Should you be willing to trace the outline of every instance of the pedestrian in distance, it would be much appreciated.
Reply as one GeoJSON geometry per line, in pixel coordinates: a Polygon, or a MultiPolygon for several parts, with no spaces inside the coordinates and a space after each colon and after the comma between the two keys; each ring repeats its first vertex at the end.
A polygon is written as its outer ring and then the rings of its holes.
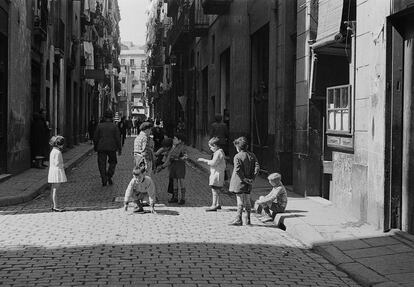
{"type": "Polygon", "coordinates": [[[281,181],[281,175],[278,173],[272,173],[267,177],[269,183],[272,187],[271,191],[265,196],[260,196],[259,199],[255,201],[254,208],[257,214],[261,214],[263,211],[264,215],[262,217],[258,217],[260,221],[265,222],[273,221],[277,214],[278,213],[283,213],[285,210],[288,202],[286,189],[285,188],[281,181]]]}
{"type": "Polygon", "coordinates": [[[243,137],[238,137],[233,143],[238,153],[234,157],[234,167],[230,182],[229,191],[235,193],[237,201],[237,214],[234,220],[229,225],[242,226],[242,218],[243,208],[246,210],[246,225],[250,225],[251,202],[250,195],[252,188],[252,184],[259,172],[260,168],[258,161],[255,155],[247,150],[248,146],[247,138],[243,137]]]}
{"type": "Polygon", "coordinates": [[[210,168],[209,185],[211,189],[212,193],[212,203],[210,207],[206,209],[207,212],[212,211],[216,211],[221,208],[219,195],[222,188],[223,188],[226,165],[225,156],[223,149],[219,145],[220,139],[217,137],[212,137],[208,143],[209,147],[213,153],[213,158],[210,160],[202,158],[198,158],[198,161],[206,163],[210,168]]]}
{"type": "Polygon", "coordinates": [[[152,174],[154,155],[153,156],[154,150],[154,144],[152,138],[150,137],[152,126],[151,122],[143,122],[140,127],[140,131],[139,135],[135,138],[134,143],[134,148],[133,152],[134,158],[134,166],[137,166],[139,164],[138,160],[139,156],[145,157],[146,165],[146,171],[148,175],[152,174]]]}
{"type": "Polygon", "coordinates": [[[126,121],[127,136],[131,136],[132,122],[131,117],[129,117],[126,121]]]}
{"type": "Polygon", "coordinates": [[[158,171],[164,168],[169,167],[169,179],[173,181],[173,191],[172,198],[167,202],[172,203],[177,203],[181,205],[185,204],[186,189],[185,184],[185,179],[186,171],[185,160],[188,158],[186,153],[185,140],[185,135],[178,133],[173,137],[173,146],[169,152],[165,163],[161,165],[158,169],[158,171]]]}
{"type": "Polygon", "coordinates": [[[215,137],[219,138],[219,143],[218,145],[222,148],[225,153],[227,153],[228,132],[228,128],[226,124],[222,122],[222,116],[220,113],[216,113],[218,114],[215,114],[215,122],[212,123],[210,129],[210,136],[211,138],[215,137]]]}
{"type": "Polygon", "coordinates": [[[124,116],[123,115],[121,119],[117,124],[120,131],[121,139],[121,144],[123,148],[125,140],[126,139],[127,131],[126,117],[124,116]]]}
{"type": "Polygon", "coordinates": [[[33,113],[33,121],[31,125],[30,144],[31,148],[32,162],[32,166],[36,168],[43,169],[48,166],[43,161],[47,161],[47,157],[50,151],[49,147],[50,131],[48,124],[46,120],[46,110],[41,109],[39,113],[33,113]]]}
{"type": "Polygon", "coordinates": [[[148,196],[150,208],[151,213],[156,214],[155,207],[156,194],[155,185],[152,179],[146,173],[145,168],[141,167],[134,167],[133,172],[133,177],[127,187],[124,198],[124,210],[127,211],[129,202],[135,202],[136,206],[134,209],[134,213],[145,213],[143,206],[144,206],[143,200],[148,196]]]}
{"type": "Polygon", "coordinates": [[[95,119],[92,117],[88,124],[88,137],[90,141],[91,144],[93,144],[93,139],[95,130],[97,125],[95,119]]]}
{"type": "Polygon", "coordinates": [[[65,211],[64,208],[60,208],[58,204],[57,193],[61,183],[67,182],[67,178],[65,173],[62,152],[65,142],[64,137],[58,135],[51,138],[49,143],[52,148],[49,158],[49,164],[48,181],[51,185],[51,196],[53,207],[50,209],[54,212],[61,212],[65,211]]]}
{"type": "Polygon", "coordinates": [[[101,176],[102,186],[111,185],[113,184],[113,175],[114,175],[117,162],[117,150],[119,156],[122,153],[121,138],[119,130],[115,123],[113,123],[113,112],[109,110],[104,112],[104,121],[97,126],[94,136],[94,149],[98,154],[98,166],[101,176]],[[108,162],[108,170],[107,167],[107,160],[108,162]]]}
{"type": "Polygon", "coordinates": [[[163,135],[165,134],[163,130],[160,125],[160,121],[156,119],[155,123],[154,127],[153,127],[151,132],[153,136],[154,144],[154,151],[156,151],[160,149],[165,136],[163,135]]]}

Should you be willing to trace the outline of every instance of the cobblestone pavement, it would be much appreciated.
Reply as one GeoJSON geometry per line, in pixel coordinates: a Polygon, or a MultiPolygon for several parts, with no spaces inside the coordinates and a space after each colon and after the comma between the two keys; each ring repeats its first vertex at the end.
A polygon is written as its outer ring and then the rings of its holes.
{"type": "Polygon", "coordinates": [[[131,210],[123,212],[122,203],[115,199],[122,196],[131,177],[132,159],[132,138],[128,138],[122,155],[119,159],[113,186],[102,187],[97,169],[96,153],[90,156],[68,175],[69,182],[61,187],[59,198],[68,211],[63,213],[50,213],[50,199],[47,193],[28,203],[0,209],[0,286],[103,286],[310,286],[358,286],[346,274],[336,270],[328,261],[306,249],[297,241],[279,229],[262,225],[253,217],[253,227],[244,226],[240,227],[228,226],[235,213],[235,200],[227,195],[222,197],[222,211],[206,213],[203,208],[210,204],[210,193],[207,183],[207,175],[188,165],[187,172],[187,203],[183,206],[168,204],[166,170],[154,176],[159,192],[158,214],[134,214],[131,210]]]}

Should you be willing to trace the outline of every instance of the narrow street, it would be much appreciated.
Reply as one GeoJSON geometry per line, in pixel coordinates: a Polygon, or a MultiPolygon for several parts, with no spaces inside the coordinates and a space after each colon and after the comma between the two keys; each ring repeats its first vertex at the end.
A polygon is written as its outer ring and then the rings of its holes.
{"type": "Polygon", "coordinates": [[[50,213],[50,199],[47,193],[32,201],[24,204],[1,208],[0,215],[1,232],[0,237],[0,286],[77,286],[81,285],[94,286],[242,286],[359,286],[324,259],[308,250],[280,229],[259,225],[259,221],[253,216],[253,226],[234,227],[226,225],[234,216],[234,199],[224,195],[222,211],[207,213],[203,209],[210,204],[210,193],[207,183],[207,175],[191,167],[187,166],[187,202],[185,206],[167,204],[168,196],[166,192],[167,172],[163,171],[154,177],[159,193],[160,202],[157,206],[158,214],[133,214],[131,207],[126,213],[122,208],[122,202],[116,197],[122,197],[131,175],[133,138],[127,138],[122,155],[119,159],[113,186],[102,187],[97,168],[96,153],[90,156],[68,175],[69,182],[62,187],[59,199],[68,211],[63,213],[50,213]]]}

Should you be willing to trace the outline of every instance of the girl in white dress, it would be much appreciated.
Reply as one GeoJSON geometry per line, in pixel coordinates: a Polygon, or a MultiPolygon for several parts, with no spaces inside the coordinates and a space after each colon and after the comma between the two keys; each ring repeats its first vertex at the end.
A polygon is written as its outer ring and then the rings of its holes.
{"type": "Polygon", "coordinates": [[[226,166],[225,155],[223,151],[219,146],[220,139],[217,137],[212,137],[208,143],[209,147],[214,154],[212,159],[208,160],[203,158],[199,158],[198,161],[206,163],[210,168],[210,172],[209,183],[212,193],[212,203],[211,207],[207,208],[206,211],[216,211],[221,208],[220,204],[219,193],[222,188],[224,184],[224,178],[226,166]]]}
{"type": "Polygon", "coordinates": [[[63,149],[64,143],[64,137],[59,135],[51,137],[49,144],[53,147],[50,153],[49,166],[48,181],[51,185],[51,196],[53,204],[52,211],[57,212],[61,212],[66,211],[62,208],[59,208],[57,200],[57,191],[61,183],[67,182],[67,178],[65,173],[63,159],[61,150],[63,149]]]}

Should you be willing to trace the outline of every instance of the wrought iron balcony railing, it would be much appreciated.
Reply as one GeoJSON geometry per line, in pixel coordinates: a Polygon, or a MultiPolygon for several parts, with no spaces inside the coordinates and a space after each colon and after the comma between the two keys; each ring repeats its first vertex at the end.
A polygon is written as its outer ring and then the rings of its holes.
{"type": "Polygon", "coordinates": [[[191,32],[194,37],[198,37],[207,35],[209,27],[210,16],[204,13],[201,0],[193,0],[192,4],[191,4],[189,16],[190,22],[190,26],[191,32]]]}
{"type": "Polygon", "coordinates": [[[218,15],[226,14],[229,8],[232,1],[233,0],[202,0],[202,4],[204,11],[205,14],[218,15]]]}

